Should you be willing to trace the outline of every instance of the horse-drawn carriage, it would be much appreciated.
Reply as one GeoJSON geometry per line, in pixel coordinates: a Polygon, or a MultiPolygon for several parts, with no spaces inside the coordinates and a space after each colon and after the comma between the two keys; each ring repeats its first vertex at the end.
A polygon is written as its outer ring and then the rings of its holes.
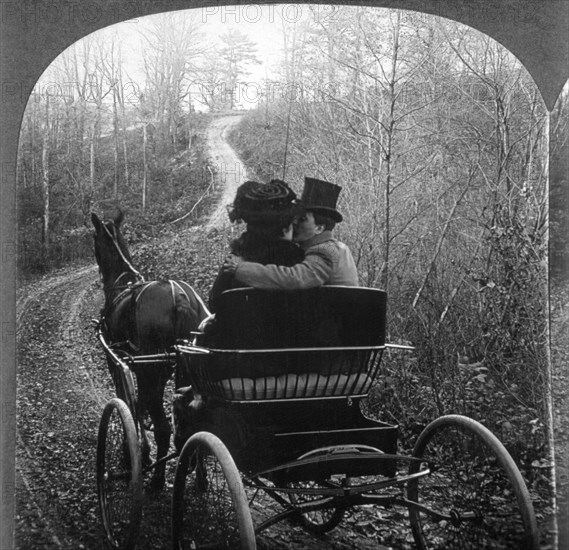
{"type": "Polygon", "coordinates": [[[191,423],[174,453],[159,460],[177,459],[172,504],[173,548],[255,548],[255,535],[280,521],[294,519],[316,534],[335,528],[348,508],[361,505],[398,506],[406,507],[417,548],[539,548],[536,522],[529,495],[519,470],[505,448],[486,428],[471,419],[455,415],[435,419],[420,435],[410,457],[397,454],[397,427],[364,417],[358,405],[381,373],[381,359],[389,345],[385,343],[386,294],[380,289],[325,287],[306,291],[260,291],[247,288],[223,293],[213,326],[190,341],[179,343],[170,354],[134,357],[112,348],[99,330],[103,346],[116,368],[124,400],[115,398],[106,405],[100,425],[97,462],[97,479],[102,516],[109,542],[113,548],[134,548],[141,515],[142,498],[142,471],[134,385],[130,371],[143,361],[165,361],[175,367],[177,385],[191,384],[194,394],[201,394],[201,407],[191,410],[191,423]],[[254,526],[249,505],[260,490],[282,505],[282,511],[254,526]]]}
{"type": "Polygon", "coordinates": [[[255,548],[256,534],[283,520],[295,520],[317,535],[335,528],[348,508],[363,505],[406,507],[417,548],[538,549],[538,533],[532,504],[521,474],[505,448],[485,427],[466,417],[454,415],[437,418],[422,431],[409,457],[397,453],[397,427],[364,417],[359,406],[381,374],[382,357],[388,348],[405,347],[386,344],[386,293],[376,289],[328,286],[304,291],[261,291],[248,288],[227,291],[221,295],[214,323],[202,323],[208,310],[189,284],[173,281],[145,282],[133,266],[119,228],[121,217],[106,223],[93,216],[96,255],[101,271],[106,300],[97,331],[118,394],[105,405],[100,423],[97,450],[97,478],[99,502],[109,547],[124,550],[135,548],[142,514],[144,472],[152,472],[152,489],[163,487],[166,461],[177,459],[172,502],[172,533],[174,550],[204,548],[255,548]],[[164,385],[173,372],[178,395],[173,400],[176,451],[169,454],[170,429],[163,410],[164,385]],[[250,506],[261,491],[281,505],[283,511],[253,525],[250,506]],[[156,455],[151,461],[144,412],[153,420],[156,455]]]}

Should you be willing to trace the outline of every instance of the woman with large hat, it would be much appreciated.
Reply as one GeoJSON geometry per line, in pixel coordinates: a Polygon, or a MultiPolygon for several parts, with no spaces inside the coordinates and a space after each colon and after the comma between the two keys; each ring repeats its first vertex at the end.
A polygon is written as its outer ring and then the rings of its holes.
{"type": "MultiPolygon", "coordinates": [[[[274,180],[267,184],[251,181],[247,181],[238,188],[235,198],[229,209],[230,222],[246,222],[246,230],[236,239],[231,242],[230,249],[232,254],[245,260],[255,262],[259,265],[268,263],[291,266],[303,260],[304,254],[299,246],[292,242],[293,223],[303,212],[294,193],[284,181],[274,180]]],[[[240,415],[203,398],[201,395],[195,394],[191,386],[185,386],[177,389],[172,401],[174,424],[174,443],[179,452],[185,442],[201,425],[214,423],[218,426],[226,426],[230,429],[223,440],[234,441],[234,445],[242,445],[247,439],[248,428],[240,415]]],[[[222,267],[213,285],[209,299],[209,307],[213,314],[201,322],[200,330],[204,335],[205,340],[199,342],[215,348],[216,332],[216,323],[215,318],[216,304],[221,293],[228,289],[241,287],[246,285],[236,280],[234,274],[222,267]]]]}
{"type": "MultiPolygon", "coordinates": [[[[298,245],[292,242],[293,222],[302,215],[303,211],[295,194],[286,183],[280,180],[272,180],[267,184],[251,181],[247,181],[238,188],[234,201],[229,210],[230,222],[246,222],[246,230],[230,244],[231,253],[247,261],[263,264],[271,264],[289,266],[295,265],[304,259],[304,253],[298,245]]],[[[235,279],[234,274],[222,268],[213,285],[209,301],[210,311],[215,311],[216,300],[224,290],[246,286],[235,279]]]]}

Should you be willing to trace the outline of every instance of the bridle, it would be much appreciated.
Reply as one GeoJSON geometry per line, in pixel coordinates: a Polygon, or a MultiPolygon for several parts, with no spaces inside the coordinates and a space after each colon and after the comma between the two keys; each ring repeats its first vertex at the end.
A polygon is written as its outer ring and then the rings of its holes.
{"type": "Polygon", "coordinates": [[[112,288],[120,288],[118,285],[119,282],[124,276],[132,274],[138,279],[138,282],[145,282],[144,278],[134,267],[131,262],[127,259],[120,246],[118,240],[114,231],[114,224],[112,233],[104,222],[101,225],[106,233],[109,237],[124,263],[126,264],[130,271],[130,274],[128,271],[121,273],[113,283],[112,288]]]}

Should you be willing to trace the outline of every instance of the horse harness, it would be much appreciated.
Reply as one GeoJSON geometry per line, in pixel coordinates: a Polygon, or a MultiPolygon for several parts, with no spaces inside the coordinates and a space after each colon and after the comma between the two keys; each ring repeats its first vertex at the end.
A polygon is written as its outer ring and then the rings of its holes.
{"type": "MultiPolygon", "coordinates": [[[[188,293],[180,283],[174,280],[168,280],[166,281],[138,281],[134,283],[130,283],[102,310],[102,321],[106,332],[109,329],[107,321],[108,317],[117,306],[125,300],[129,299],[128,310],[129,330],[137,326],[136,320],[137,312],[137,308],[143,296],[147,291],[161,282],[167,282],[170,286],[170,294],[174,307],[176,304],[176,294],[180,295],[190,303],[192,303],[188,293]]],[[[120,348],[127,349],[135,353],[139,353],[141,348],[130,338],[123,342],[114,342],[113,345],[120,348]]],[[[140,336],[136,334],[138,342],[140,340],[140,336]]]]}
{"type": "MultiPolygon", "coordinates": [[[[106,304],[101,313],[101,318],[105,332],[109,330],[107,319],[112,312],[123,301],[128,298],[130,303],[128,307],[129,327],[129,333],[132,328],[137,326],[136,320],[137,308],[143,295],[150,289],[161,282],[168,282],[170,286],[170,293],[173,305],[176,306],[176,294],[180,295],[184,298],[191,304],[191,300],[188,293],[179,282],[174,280],[160,281],[152,281],[146,282],[143,277],[134,267],[131,262],[124,254],[118,242],[115,232],[110,230],[105,224],[102,224],[103,229],[112,241],[114,246],[121,258],[128,268],[128,270],[120,274],[112,285],[111,289],[116,290],[122,289],[115,297],[106,304]],[[124,278],[134,276],[135,281],[127,281],[124,285],[119,284],[124,278]]],[[[141,348],[130,338],[123,342],[115,342],[113,345],[120,348],[127,349],[135,353],[139,353],[141,348]]],[[[137,340],[140,341],[140,335],[136,334],[137,340]]],[[[202,307],[207,310],[205,305],[201,303],[202,307]]],[[[197,302],[202,302],[199,298],[197,302]]]]}

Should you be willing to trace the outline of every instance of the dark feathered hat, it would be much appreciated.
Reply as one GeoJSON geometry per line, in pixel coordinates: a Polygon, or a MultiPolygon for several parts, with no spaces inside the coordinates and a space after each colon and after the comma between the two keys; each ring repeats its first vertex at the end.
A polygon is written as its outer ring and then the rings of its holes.
{"type": "Polygon", "coordinates": [[[301,213],[301,208],[298,203],[296,195],[284,181],[274,179],[267,184],[254,181],[246,181],[238,188],[235,199],[229,210],[229,217],[232,222],[241,220],[247,223],[267,223],[284,220],[289,217],[293,217],[301,213]]]}

